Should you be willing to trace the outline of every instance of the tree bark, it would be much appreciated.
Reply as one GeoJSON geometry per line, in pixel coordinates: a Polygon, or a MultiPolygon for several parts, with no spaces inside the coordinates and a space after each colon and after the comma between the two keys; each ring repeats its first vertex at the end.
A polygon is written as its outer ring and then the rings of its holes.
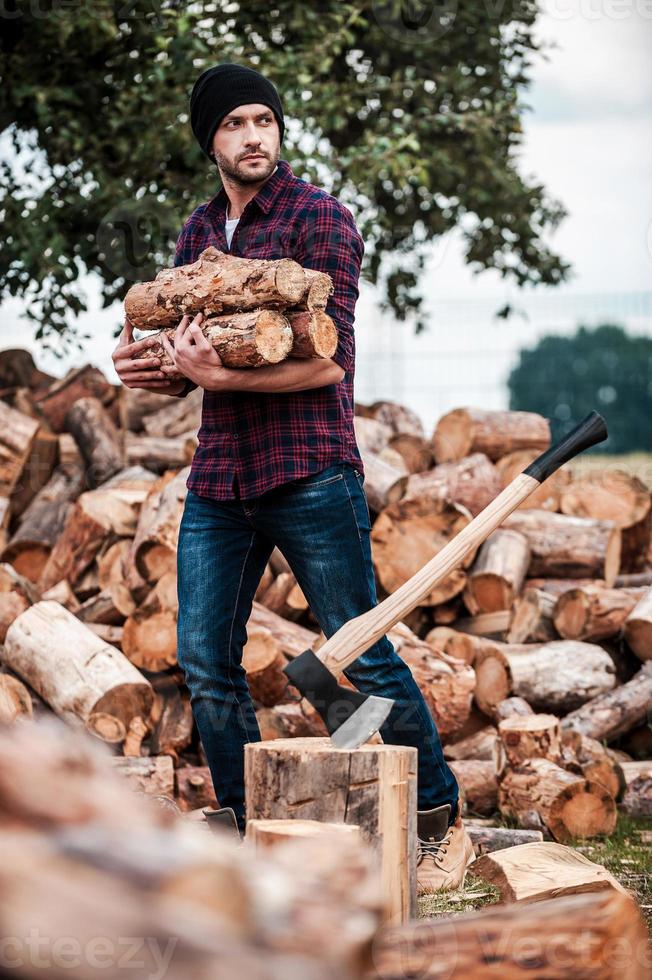
{"type": "Polygon", "coordinates": [[[407,500],[424,498],[450,500],[468,509],[474,517],[481,512],[500,492],[500,482],[495,468],[486,455],[479,453],[475,453],[456,462],[442,463],[425,473],[417,473],[409,477],[405,496],[407,500]]]}
{"type": "Polygon", "coordinates": [[[293,337],[292,345],[288,356],[295,358],[330,358],[336,353],[338,342],[338,334],[334,321],[322,310],[317,309],[313,312],[307,311],[288,313],[288,319],[293,337]]]}
{"type": "Polygon", "coordinates": [[[175,437],[164,438],[125,432],[125,461],[128,466],[136,466],[147,468],[156,473],[162,474],[169,469],[179,469],[191,463],[198,441],[196,433],[190,431],[175,437]]]}
{"type": "Polygon", "coordinates": [[[463,594],[464,602],[472,615],[510,609],[524,582],[530,561],[530,548],[527,538],[519,532],[499,529],[491,534],[481,546],[473,565],[467,574],[467,582],[463,594]]]}
{"type": "Polygon", "coordinates": [[[484,816],[489,816],[497,810],[497,801],[498,785],[493,761],[471,760],[457,760],[449,763],[461,788],[463,802],[467,811],[484,816]]]}
{"type": "Polygon", "coordinates": [[[67,430],[72,433],[78,445],[86,466],[85,474],[88,487],[95,488],[125,467],[125,459],[123,441],[120,433],[99,398],[79,398],[66,413],[65,422],[67,430]]]}
{"type": "Polygon", "coordinates": [[[623,771],[619,763],[610,756],[602,743],[571,729],[565,729],[562,733],[563,756],[561,765],[572,772],[581,773],[585,778],[603,785],[617,802],[622,796],[625,786],[623,771]]]}
{"type": "Polygon", "coordinates": [[[652,663],[646,662],[638,673],[627,683],[593,698],[566,716],[562,723],[562,727],[572,729],[600,741],[610,741],[634,728],[644,720],[652,699],[652,663]]]}
{"type": "Polygon", "coordinates": [[[439,419],[433,437],[433,448],[437,463],[456,461],[475,452],[484,453],[493,461],[521,449],[532,448],[542,451],[550,446],[550,432],[548,420],[534,413],[509,411],[486,411],[470,408],[461,408],[448,413],[439,419]]]}
{"type": "Polygon", "coordinates": [[[509,644],[530,643],[543,643],[557,639],[558,634],[553,621],[553,615],[557,599],[554,595],[539,589],[527,588],[514,601],[507,639],[509,644]]]}
{"type": "Polygon", "coordinates": [[[639,659],[644,661],[652,659],[652,588],[645,591],[627,617],[624,624],[624,636],[629,646],[639,659]]]}
{"type": "Polygon", "coordinates": [[[560,723],[556,716],[545,714],[530,714],[520,716],[516,715],[500,721],[498,727],[498,736],[497,769],[499,776],[503,776],[508,768],[517,768],[527,763],[534,758],[543,758],[560,765],[562,755],[560,723]]]}
{"type": "Polygon", "coordinates": [[[287,687],[287,677],[282,671],[287,662],[281,650],[280,644],[269,629],[259,626],[248,630],[248,639],[243,651],[243,664],[247,677],[247,681],[253,700],[264,707],[272,707],[282,700],[287,687]]]}

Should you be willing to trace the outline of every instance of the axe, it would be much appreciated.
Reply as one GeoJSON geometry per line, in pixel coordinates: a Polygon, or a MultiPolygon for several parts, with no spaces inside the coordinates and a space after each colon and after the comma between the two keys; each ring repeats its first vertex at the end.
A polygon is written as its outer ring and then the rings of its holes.
{"type": "Polygon", "coordinates": [[[500,493],[427,564],[379,604],[341,626],[317,651],[306,650],[283,668],[290,681],[316,709],[324,721],[335,747],[349,749],[358,748],[382,726],[395,703],[390,699],[369,695],[346,688],[337,683],[336,675],[347,667],[426,597],[437,583],[447,576],[502,523],[505,518],[562,465],[584,450],[605,440],[608,434],[605,420],[593,410],[564,438],[539,456],[500,493]]]}

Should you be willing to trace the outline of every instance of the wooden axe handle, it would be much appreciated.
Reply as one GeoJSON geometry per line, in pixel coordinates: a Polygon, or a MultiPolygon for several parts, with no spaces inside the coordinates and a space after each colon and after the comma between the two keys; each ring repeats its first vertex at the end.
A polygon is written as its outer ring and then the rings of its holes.
{"type": "Polygon", "coordinates": [[[478,547],[540,484],[563,464],[583,450],[604,440],[607,436],[606,423],[598,413],[592,412],[563,439],[538,457],[434,557],[421,569],[378,605],[346,623],[316,651],[316,655],[333,674],[339,673],[376,642],[394,625],[419,604],[432,590],[443,579],[464,560],[468,553],[478,547]]]}

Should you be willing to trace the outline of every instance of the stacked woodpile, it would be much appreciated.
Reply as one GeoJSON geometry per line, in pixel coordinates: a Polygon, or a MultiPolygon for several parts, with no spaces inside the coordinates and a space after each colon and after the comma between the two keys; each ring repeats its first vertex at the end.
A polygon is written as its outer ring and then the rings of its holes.
{"type": "MultiPolygon", "coordinates": [[[[0,638],[1,642],[0,715],[4,720],[52,712],[88,730],[111,747],[117,765],[144,791],[172,796],[188,811],[216,802],[176,654],[176,542],[186,491],[185,483],[200,421],[201,390],[181,400],[109,383],[98,370],[86,365],[57,380],[37,371],[26,351],[0,354],[0,416],[3,465],[0,474],[0,638]]],[[[649,718],[652,690],[651,492],[632,475],[612,469],[586,478],[565,467],[541,487],[486,543],[388,634],[416,678],[439,726],[447,755],[463,787],[468,812],[487,815],[499,809],[526,830],[558,839],[611,832],[618,802],[633,814],[650,814],[650,770],[641,765],[652,756],[649,718]]],[[[364,460],[376,577],[381,599],[413,575],[550,442],[547,420],[527,413],[460,409],[442,418],[429,439],[416,415],[402,406],[383,402],[356,408],[356,436],[364,460]]],[[[304,595],[283,555],[276,549],[261,579],[249,624],[244,661],[264,738],[324,736],[319,715],[288,686],[281,670],[288,659],[324,641],[304,595]]]]}

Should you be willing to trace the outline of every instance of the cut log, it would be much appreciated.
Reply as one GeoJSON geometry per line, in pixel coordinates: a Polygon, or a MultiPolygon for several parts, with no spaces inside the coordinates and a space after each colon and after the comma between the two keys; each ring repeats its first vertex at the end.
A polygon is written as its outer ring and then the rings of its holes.
{"type": "Polygon", "coordinates": [[[101,712],[97,712],[90,715],[85,725],[86,731],[110,745],[117,745],[123,742],[126,738],[127,730],[123,722],[114,716],[101,712]]]}
{"type": "Polygon", "coordinates": [[[533,715],[534,712],[530,705],[522,698],[517,696],[511,696],[497,703],[494,710],[495,721],[499,722],[511,717],[533,715]]]}
{"type": "Polygon", "coordinates": [[[465,821],[465,827],[470,836],[477,856],[519,846],[523,844],[535,842],[544,840],[542,831],[517,829],[479,825],[474,825],[472,821],[465,821]]]}
{"type": "Polygon", "coordinates": [[[163,438],[139,435],[127,432],[125,436],[125,458],[128,465],[145,467],[156,473],[163,473],[169,469],[177,469],[187,466],[192,460],[198,441],[195,433],[189,432],[173,438],[163,438]]]}
{"type": "Polygon", "coordinates": [[[566,843],[575,838],[602,836],[613,833],[616,823],[616,805],[612,797],[602,785],[575,774],[566,771],[547,759],[534,758],[518,769],[508,770],[499,783],[498,798],[501,813],[519,823],[529,822],[529,815],[533,812],[539,816],[543,824],[557,842],[566,843]]]}
{"type": "Polygon", "coordinates": [[[128,727],[134,716],[146,717],[151,709],[153,694],[151,686],[120,652],[102,641],[73,615],[57,603],[47,600],[36,603],[19,616],[8,629],[2,656],[3,662],[16,672],[62,717],[74,723],[86,723],[92,713],[102,712],[116,716],[128,727]]]}
{"type": "Polygon", "coordinates": [[[488,725],[473,734],[452,743],[444,745],[444,754],[447,759],[455,761],[470,760],[493,761],[497,737],[497,729],[492,725],[488,725]]]}
{"type": "MultiPolygon", "coordinates": [[[[465,508],[451,502],[427,499],[400,500],[385,508],[378,516],[371,530],[372,555],[377,576],[383,588],[390,594],[409,579],[429,561],[471,521],[471,515],[465,508]]],[[[420,605],[435,605],[445,602],[461,592],[466,582],[466,569],[471,565],[475,556],[469,552],[459,568],[455,569],[422,600],[420,605]]]]}
{"type": "Polygon", "coordinates": [[[69,409],[65,418],[66,429],[74,436],[86,465],[85,470],[87,485],[91,488],[95,488],[126,466],[121,435],[99,398],[79,398],[69,409]]]}
{"type": "Polygon", "coordinates": [[[602,892],[574,895],[528,904],[501,905],[449,917],[429,918],[381,932],[374,944],[374,975],[385,980],[401,980],[408,977],[426,977],[430,980],[491,980],[502,977],[511,980],[530,980],[534,977],[558,980],[646,980],[649,976],[650,946],[645,925],[635,900],[613,889],[602,892]]]}
{"type": "Polygon", "coordinates": [[[258,851],[264,851],[297,838],[302,838],[312,839],[316,837],[327,837],[335,849],[341,838],[346,837],[356,841],[361,840],[360,829],[357,825],[342,823],[323,822],[315,820],[283,819],[253,819],[247,821],[246,830],[246,842],[258,851]]]}
{"type": "Polygon", "coordinates": [[[652,588],[645,590],[627,617],[624,624],[624,636],[629,646],[636,655],[642,660],[652,659],[652,588]]]}
{"type": "Polygon", "coordinates": [[[162,576],[145,600],[126,620],[123,627],[122,644],[122,652],[135,667],[152,672],[165,670],[177,664],[177,628],[178,606],[176,575],[175,571],[169,571],[162,576]]]}
{"type": "Polygon", "coordinates": [[[0,566],[0,643],[4,642],[7,630],[13,621],[34,602],[38,601],[40,594],[29,580],[21,575],[9,564],[3,562],[0,566]]]}
{"type": "Polygon", "coordinates": [[[594,863],[577,851],[562,844],[550,842],[533,842],[514,847],[478,858],[470,868],[472,874],[497,887],[503,902],[534,902],[562,896],[591,892],[600,892],[611,889],[626,895],[626,891],[605,867],[594,863]]]}
{"type": "Polygon", "coordinates": [[[405,406],[391,401],[381,400],[374,402],[367,410],[370,417],[390,427],[394,435],[406,434],[421,436],[425,434],[421,420],[417,413],[405,406]]]}
{"type": "Polygon", "coordinates": [[[303,626],[286,620],[262,606],[259,602],[254,601],[247,628],[262,626],[269,629],[280,646],[281,651],[287,656],[291,658],[298,656],[307,649],[315,649],[315,644],[317,640],[317,634],[303,626]]]}
{"type": "Polygon", "coordinates": [[[516,768],[535,758],[544,758],[560,765],[562,755],[560,723],[556,716],[545,714],[529,714],[527,715],[514,715],[499,722],[496,767],[499,776],[503,775],[508,767],[516,768]]]}
{"type": "Polygon", "coordinates": [[[628,682],[611,691],[597,696],[563,718],[562,727],[576,730],[582,734],[601,741],[610,741],[634,728],[644,720],[652,702],[652,663],[646,662],[638,673],[628,682]]]}
{"type": "Polygon", "coordinates": [[[404,495],[408,480],[407,474],[404,467],[398,468],[386,462],[377,455],[363,449],[359,449],[363,462],[365,479],[364,484],[365,493],[370,510],[379,513],[385,508],[399,502],[404,495]]]}
{"type": "Polygon", "coordinates": [[[479,652],[475,662],[476,678],[475,700],[482,711],[491,716],[497,703],[512,695],[522,696],[535,711],[566,713],[598,695],[611,690],[615,685],[615,667],[610,657],[600,646],[569,640],[562,640],[539,645],[514,645],[493,643],[493,649],[479,652]]]}
{"type": "Polygon", "coordinates": [[[338,342],[337,328],[331,317],[320,309],[313,312],[307,311],[289,313],[287,318],[291,327],[293,338],[289,356],[295,358],[331,358],[336,351],[338,342]]]}
{"type": "Polygon", "coordinates": [[[264,627],[256,627],[247,631],[248,639],[244,647],[242,663],[246,671],[247,681],[253,700],[266,707],[272,707],[282,700],[287,687],[287,676],[282,672],[287,663],[279,644],[270,630],[264,627]]]}
{"type": "Polygon", "coordinates": [[[89,624],[97,624],[119,626],[123,624],[126,617],[135,611],[136,605],[126,587],[116,583],[103,590],[90,598],[80,605],[75,614],[83,622],[89,624]]]}
{"type": "Polygon", "coordinates": [[[283,703],[270,708],[261,708],[256,713],[262,740],[266,741],[285,738],[292,739],[302,737],[323,737],[329,734],[318,712],[303,698],[300,702],[283,703]]]}
{"type": "Polygon", "coordinates": [[[300,305],[311,311],[325,309],[329,297],[333,291],[333,282],[330,275],[316,270],[304,268],[303,271],[306,284],[305,290],[300,302],[300,305]]]}
{"type": "Polygon", "coordinates": [[[553,619],[556,630],[563,638],[594,641],[612,638],[619,634],[628,616],[645,593],[646,589],[610,589],[605,586],[584,586],[584,587],[567,591],[557,598],[553,614],[553,619]]]}
{"type": "Polygon", "coordinates": [[[602,743],[571,729],[565,729],[562,734],[563,756],[560,764],[570,771],[583,774],[585,778],[603,785],[616,801],[621,798],[625,788],[625,781],[622,768],[618,762],[609,755],[602,743]]]}
{"type": "Polygon", "coordinates": [[[142,754],[142,743],[149,731],[146,722],[139,716],[135,716],[129,724],[125,737],[123,745],[123,753],[125,757],[140,757],[142,754]]]}
{"type": "Polygon", "coordinates": [[[65,578],[73,587],[77,585],[103,546],[108,546],[118,538],[134,534],[135,513],[130,505],[108,491],[94,491],[82,494],[71,508],[62,531],[55,544],[44,566],[37,584],[43,592],[65,578]]]}
{"type": "Polygon", "coordinates": [[[496,643],[483,637],[464,633],[446,626],[436,626],[426,634],[425,641],[436,649],[448,655],[464,661],[472,667],[480,650],[493,651],[496,643]]]}
{"type": "Polygon", "coordinates": [[[413,474],[408,480],[405,499],[427,498],[453,501],[468,509],[474,517],[479,513],[497,496],[501,488],[496,470],[487,456],[481,453],[475,453],[457,462],[444,463],[427,472],[413,474]]]}
{"type": "Polygon", "coordinates": [[[308,608],[308,604],[302,591],[298,585],[293,573],[289,571],[278,574],[264,593],[260,595],[258,601],[270,611],[286,619],[298,618],[308,608]]]}
{"type": "MultiPolygon", "coordinates": [[[[282,313],[274,310],[257,309],[245,312],[235,312],[220,316],[208,316],[201,323],[202,333],[218,354],[224,366],[232,369],[251,368],[276,364],[288,357],[293,347],[294,337],[289,321],[282,313]]],[[[160,333],[155,335],[155,342],[135,354],[134,359],[139,359],[157,357],[161,365],[172,366],[172,361],[160,338],[160,333]]],[[[177,324],[162,331],[173,346],[177,324]]],[[[321,344],[325,344],[323,323],[318,328],[321,344]]],[[[300,350],[307,345],[300,341],[300,350]]]]}
{"type": "Polygon", "coordinates": [[[408,665],[419,687],[434,718],[442,739],[449,739],[461,730],[469,716],[475,683],[474,671],[465,663],[433,649],[430,645],[420,640],[404,623],[399,622],[388,631],[387,635],[399,655],[408,665]]]}
{"type": "Polygon", "coordinates": [[[183,266],[161,270],[153,281],[133,285],[125,297],[125,313],[134,327],[143,331],[177,326],[185,314],[193,316],[200,312],[207,316],[233,310],[254,310],[260,307],[286,307],[300,303],[307,288],[306,276],[300,265],[291,259],[272,260],[246,259],[223,253],[211,245],[204,250],[196,261],[183,266]]]}
{"type": "Polygon", "coordinates": [[[520,532],[499,529],[490,534],[482,545],[472,567],[467,574],[467,581],[463,595],[464,602],[472,615],[510,609],[515,598],[521,590],[530,562],[530,550],[528,539],[520,532]]]}
{"type": "Polygon", "coordinates": [[[491,639],[504,640],[511,621],[511,610],[500,610],[495,612],[482,614],[475,616],[464,616],[456,621],[456,629],[464,633],[491,639]]]}
{"type": "Polygon", "coordinates": [[[38,580],[55,543],[62,531],[74,501],[84,488],[84,470],[80,467],[66,469],[60,466],[54,472],[47,483],[37,494],[22,515],[19,526],[2,551],[1,560],[12,564],[17,570],[34,582],[38,580]]]}
{"type": "Polygon", "coordinates": [[[116,756],[111,758],[111,764],[118,773],[127,779],[133,788],[139,792],[152,796],[157,796],[161,795],[174,796],[174,768],[172,759],[168,756],[148,757],[141,757],[137,756],[123,757],[116,756]]]}
{"type": "Polygon", "coordinates": [[[36,366],[31,352],[21,348],[11,348],[0,351],[0,388],[24,387],[33,390],[43,389],[56,380],[53,376],[39,370],[36,366]]]}
{"type": "Polygon", "coordinates": [[[550,445],[550,429],[548,420],[534,413],[509,411],[485,411],[473,408],[460,408],[446,414],[438,421],[433,437],[433,448],[437,463],[456,461],[475,452],[482,452],[493,461],[521,449],[530,448],[542,451],[550,445]]]}
{"type": "Polygon", "coordinates": [[[140,575],[149,582],[156,582],[167,572],[176,570],[176,557],[179,529],[187,493],[186,482],[190,467],[186,467],[176,474],[167,473],[155,483],[142,507],[132,547],[131,559],[140,575]]]}
{"type": "Polygon", "coordinates": [[[28,689],[17,677],[4,673],[0,673],[0,725],[10,725],[19,718],[33,718],[32,698],[28,689]]]}
{"type": "Polygon", "coordinates": [[[652,760],[641,762],[626,762],[621,764],[626,786],[620,806],[622,811],[632,818],[647,818],[652,817],[652,760]]]}
{"type": "Polygon", "coordinates": [[[64,579],[39,595],[40,599],[49,599],[57,602],[76,615],[81,605],[70,585],[68,581],[64,579]]]}
{"type": "Polygon", "coordinates": [[[516,510],[504,521],[502,526],[519,531],[528,538],[532,552],[532,557],[529,569],[529,576],[556,576],[602,578],[610,588],[619,570],[621,542],[620,530],[611,523],[536,510],[520,511],[516,510]]]}
{"type": "Polygon", "coordinates": [[[39,421],[27,415],[12,408],[0,399],[0,496],[7,498],[11,497],[28,462],[39,428],[39,421]]]}
{"type": "Polygon", "coordinates": [[[160,681],[155,680],[152,682],[155,689],[155,701],[149,721],[152,726],[151,749],[153,755],[170,755],[177,764],[179,760],[179,754],[191,744],[193,730],[193,717],[188,690],[180,687],[175,678],[164,675],[164,679],[160,681]]]}
{"type": "MultiPolygon", "coordinates": [[[[518,509],[540,509],[554,512],[559,510],[560,495],[563,488],[569,483],[572,478],[570,471],[562,467],[547,479],[520,504],[518,509]]],[[[540,451],[536,449],[523,449],[506,455],[497,461],[495,465],[500,481],[500,489],[504,489],[538,457],[540,451]]]]}
{"type": "Polygon", "coordinates": [[[203,390],[199,387],[192,391],[184,398],[167,398],[167,404],[157,410],[146,415],[142,419],[142,428],[147,436],[168,439],[178,437],[191,432],[196,433],[200,427],[203,396],[203,390]]]}
{"type": "Polygon", "coordinates": [[[354,415],[354,427],[357,445],[361,452],[366,452],[378,454],[387,447],[394,433],[390,426],[374,419],[363,416],[354,415]]]}
{"type": "Polygon", "coordinates": [[[74,403],[80,399],[89,397],[98,399],[106,408],[114,401],[119,388],[111,384],[99,369],[88,364],[78,368],[71,369],[63,378],[59,379],[46,390],[35,397],[35,404],[40,413],[46,418],[53,432],[62,433],[66,427],[65,420],[67,413],[74,403]]]}
{"type": "Polygon", "coordinates": [[[30,451],[20,475],[11,493],[11,510],[13,518],[22,515],[37,494],[48,482],[57,463],[58,455],[58,436],[42,427],[39,427],[31,444],[30,451]]]}
{"type": "Polygon", "coordinates": [[[421,474],[432,466],[433,460],[431,447],[425,437],[407,433],[402,433],[391,437],[388,447],[398,453],[403,460],[407,472],[411,474],[421,474]]]}
{"type": "Polygon", "coordinates": [[[216,797],[209,768],[205,766],[181,766],[176,771],[176,782],[177,786],[176,799],[181,811],[189,812],[200,807],[218,808],[219,804],[216,797]]]}
{"type": "MultiPolygon", "coordinates": [[[[145,389],[131,388],[122,385],[118,392],[119,418],[120,429],[135,432],[143,432],[145,418],[170,407],[171,400],[176,406],[177,400],[167,395],[156,393],[145,389]]],[[[203,390],[197,390],[197,393],[191,392],[185,399],[178,399],[183,403],[187,403],[195,393],[195,399],[203,397],[203,390]]]]}
{"type": "Polygon", "coordinates": [[[305,819],[359,825],[362,838],[373,846],[379,855],[383,888],[395,921],[403,921],[415,913],[416,893],[416,750],[410,747],[387,745],[364,745],[355,750],[333,749],[329,739],[297,739],[250,743],[245,748],[246,819],[305,819]]]}
{"type": "Polygon", "coordinates": [[[488,816],[496,812],[498,805],[498,784],[493,761],[469,760],[459,760],[448,763],[453,771],[461,789],[463,803],[467,812],[488,816]]]}
{"type": "Polygon", "coordinates": [[[586,517],[611,522],[620,529],[628,528],[642,521],[651,509],[650,491],[640,479],[620,469],[605,468],[578,476],[562,490],[560,502],[560,509],[562,513],[580,517],[586,517]]]}
{"type": "Polygon", "coordinates": [[[557,597],[567,591],[577,588],[582,588],[588,585],[592,586],[597,585],[606,585],[605,579],[585,578],[578,579],[568,578],[563,578],[531,577],[526,579],[524,586],[524,590],[532,588],[543,591],[553,596],[557,597]]]}
{"type": "Polygon", "coordinates": [[[515,599],[512,609],[511,618],[507,635],[507,642],[511,644],[528,643],[543,643],[559,638],[553,620],[553,615],[557,599],[554,595],[541,589],[527,588],[515,599]]]}

